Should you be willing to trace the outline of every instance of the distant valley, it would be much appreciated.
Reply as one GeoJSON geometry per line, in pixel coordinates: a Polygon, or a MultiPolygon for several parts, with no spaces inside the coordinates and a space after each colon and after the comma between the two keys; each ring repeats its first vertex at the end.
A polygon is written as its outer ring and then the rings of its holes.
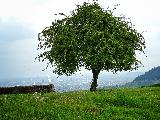
{"type": "MultiPolygon", "coordinates": [[[[91,72],[87,72],[82,74],[81,73],[72,75],[73,76],[58,76],[54,74],[52,76],[36,77],[15,78],[13,79],[0,79],[0,87],[4,87],[21,86],[41,85],[53,84],[55,86],[55,90],[59,92],[65,91],[84,90],[89,90],[91,81],[92,79],[92,74],[91,72]]],[[[144,72],[124,72],[115,74],[109,73],[104,71],[100,73],[98,80],[98,88],[115,87],[137,87],[151,85],[158,83],[160,83],[160,66],[152,69],[147,72],[143,73],[144,72]]]]}
{"type": "MultiPolygon", "coordinates": [[[[0,87],[4,87],[19,86],[23,86],[38,85],[53,84],[55,87],[56,91],[60,91],[58,92],[65,91],[82,90],[88,90],[90,87],[90,83],[92,79],[92,75],[89,71],[88,73],[79,74],[75,74],[71,76],[67,77],[68,76],[59,76],[59,77],[56,75],[40,77],[31,77],[8,79],[1,79],[0,82],[0,87]]],[[[140,72],[127,72],[114,74],[103,71],[99,76],[98,83],[98,87],[101,88],[107,86],[124,85],[125,83],[133,81],[134,78],[144,73],[140,72]]]]}

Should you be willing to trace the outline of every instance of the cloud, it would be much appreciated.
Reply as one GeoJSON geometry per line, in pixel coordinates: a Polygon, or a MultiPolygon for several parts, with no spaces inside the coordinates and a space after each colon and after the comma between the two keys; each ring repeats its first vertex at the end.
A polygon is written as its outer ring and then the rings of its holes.
{"type": "MultiPolygon", "coordinates": [[[[33,62],[35,61],[35,57],[37,57],[37,45],[34,38],[33,39],[21,40],[17,40],[13,42],[2,42],[0,45],[0,80],[3,78],[21,77],[32,75],[32,76],[36,75],[40,75],[43,74],[43,71],[42,71],[45,67],[46,64],[42,63],[37,62],[39,61],[33,62]]],[[[38,40],[37,41],[38,43],[38,40]]]]}
{"type": "Polygon", "coordinates": [[[11,41],[20,40],[32,38],[34,37],[34,31],[30,25],[26,23],[24,23],[21,21],[15,18],[10,18],[4,21],[2,20],[0,20],[0,42],[11,41]]]}

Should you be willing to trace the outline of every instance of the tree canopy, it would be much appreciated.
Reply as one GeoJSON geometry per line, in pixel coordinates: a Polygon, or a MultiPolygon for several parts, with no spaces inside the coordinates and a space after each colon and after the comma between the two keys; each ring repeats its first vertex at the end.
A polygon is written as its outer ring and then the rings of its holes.
{"type": "Polygon", "coordinates": [[[92,70],[93,74],[93,80],[97,81],[99,72],[103,70],[115,72],[124,70],[124,71],[136,69],[139,67],[140,62],[136,57],[136,51],[144,52],[143,51],[145,47],[145,42],[144,38],[141,33],[137,32],[134,28],[131,22],[124,17],[115,16],[112,11],[108,9],[106,10],[101,7],[97,2],[91,3],[84,2],[82,5],[77,5],[77,8],[68,16],[62,13],[59,13],[65,17],[59,20],[54,21],[51,26],[45,28],[39,35],[39,41],[38,49],[42,49],[46,50],[37,57],[41,61],[48,60],[50,65],[54,66],[53,72],[61,75],[63,74],[70,75],[77,71],[82,67],[84,67],[89,70],[92,70]]]}

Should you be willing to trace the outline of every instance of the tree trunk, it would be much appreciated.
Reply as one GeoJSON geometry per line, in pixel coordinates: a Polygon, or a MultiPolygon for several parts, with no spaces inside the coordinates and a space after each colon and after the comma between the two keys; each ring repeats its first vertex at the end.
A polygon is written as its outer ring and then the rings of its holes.
{"type": "Polygon", "coordinates": [[[92,70],[93,76],[93,77],[91,85],[90,91],[96,91],[96,87],[98,86],[97,83],[98,76],[100,72],[100,70],[96,70],[94,69],[92,70]]]}

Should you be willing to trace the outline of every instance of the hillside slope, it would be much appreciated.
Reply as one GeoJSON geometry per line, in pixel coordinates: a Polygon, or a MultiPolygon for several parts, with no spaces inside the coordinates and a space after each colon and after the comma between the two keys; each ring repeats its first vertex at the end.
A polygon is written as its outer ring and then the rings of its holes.
{"type": "Polygon", "coordinates": [[[49,93],[41,94],[43,93],[27,94],[20,94],[0,95],[0,120],[32,120],[30,119],[39,120],[78,120],[135,120],[160,120],[160,101],[159,103],[160,97],[160,87],[147,87],[145,88],[140,88],[136,89],[134,88],[118,89],[100,90],[96,92],[84,91],[75,92],[57,93],[49,93]]]}
{"type": "Polygon", "coordinates": [[[133,87],[131,86],[136,87],[143,86],[147,86],[155,84],[160,83],[160,66],[153,68],[147,72],[144,72],[146,73],[137,77],[131,82],[128,83],[124,86],[129,87],[133,87]]]}

